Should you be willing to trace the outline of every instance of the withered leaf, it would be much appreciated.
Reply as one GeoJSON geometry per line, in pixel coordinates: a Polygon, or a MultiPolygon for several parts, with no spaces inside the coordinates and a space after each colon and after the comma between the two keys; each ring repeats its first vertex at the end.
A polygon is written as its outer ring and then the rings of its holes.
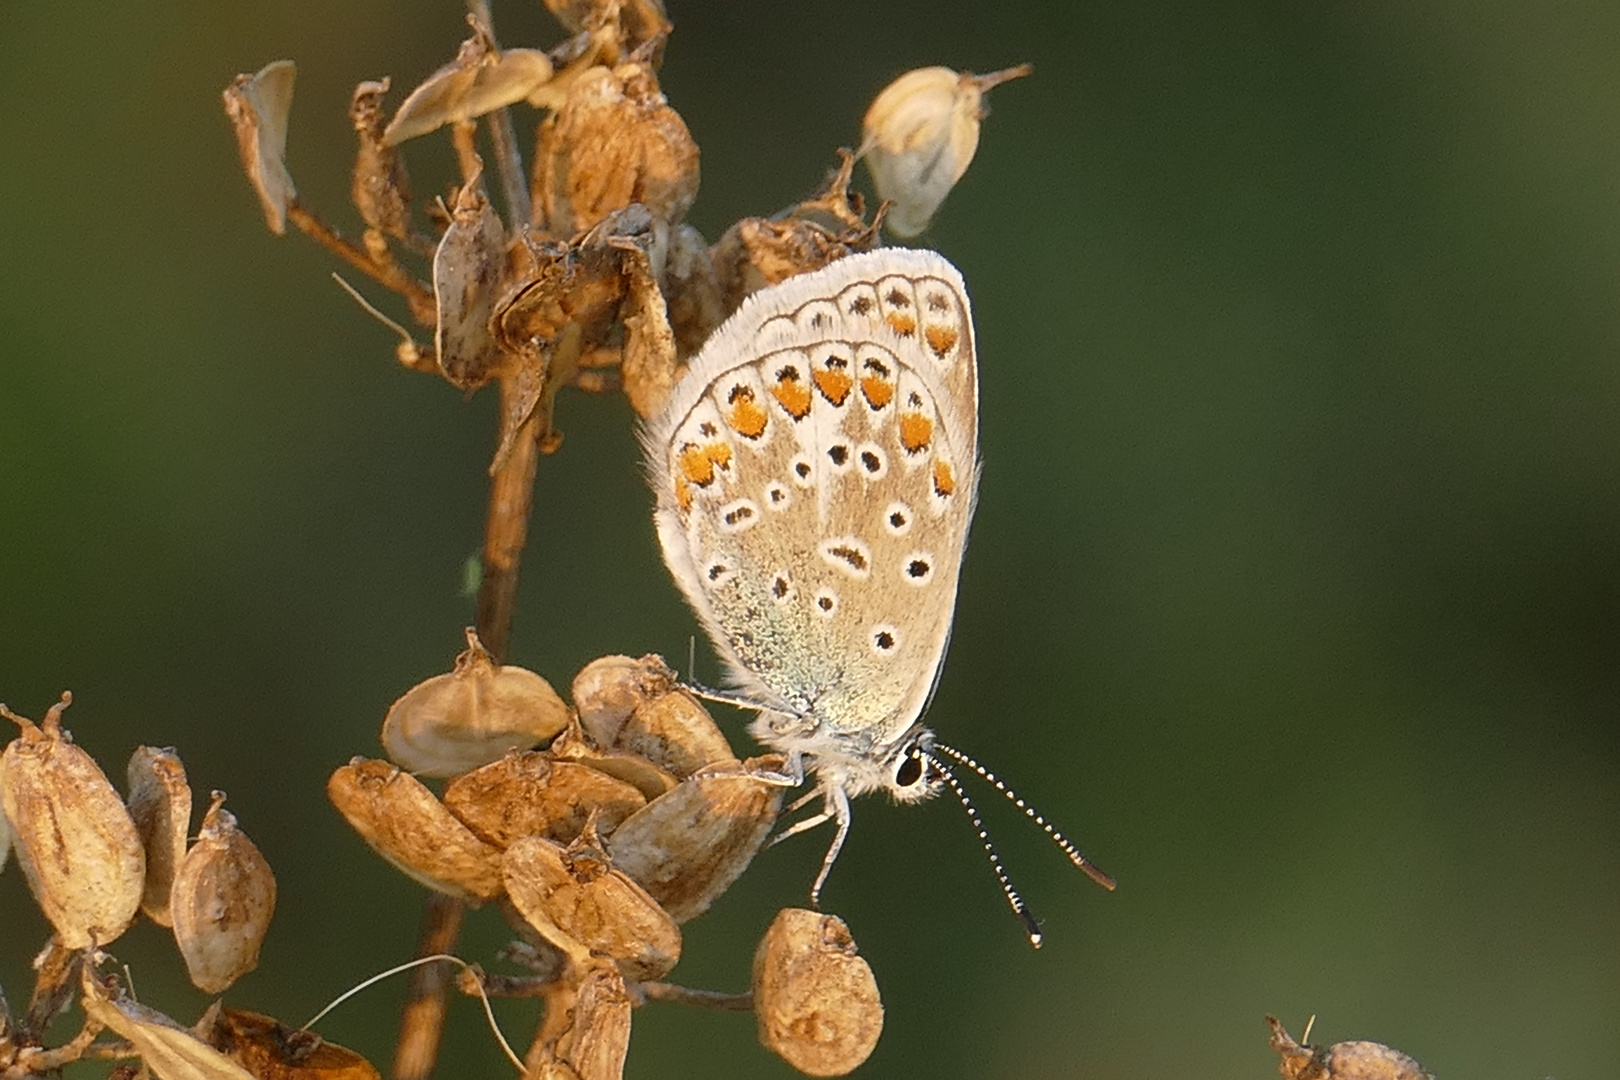
{"type": "Polygon", "coordinates": [[[370,1062],[352,1050],[326,1041],[312,1032],[287,1027],[272,1017],[250,1012],[225,1008],[215,1003],[197,1025],[202,1036],[216,1049],[226,1054],[260,1080],[380,1080],[380,1074],[370,1062]]]}
{"type": "Polygon", "coordinates": [[[176,869],[185,855],[192,805],[192,795],[182,763],[174,749],[143,746],[134,751],[127,768],[128,809],[142,840],[145,853],[145,885],[140,909],[157,924],[171,926],[170,905],[171,889],[176,869]]]}
{"type": "Polygon", "coordinates": [[[236,134],[242,165],[259,198],[269,229],[277,235],[284,234],[287,208],[296,199],[296,190],[285,164],[285,149],[296,68],[291,60],[278,60],[269,64],[253,75],[241,74],[223,92],[224,107],[236,134]]]}
{"type": "Polygon", "coordinates": [[[473,176],[457,194],[450,225],[442,237],[433,261],[433,279],[437,313],[436,348],[440,370],[453,384],[464,389],[479,387],[500,373],[497,368],[499,354],[489,326],[504,265],[505,233],[499,218],[481,190],[481,176],[473,176]]]}
{"type": "Polygon", "coordinates": [[[252,1074],[166,1015],[123,996],[116,997],[98,984],[91,973],[86,970],[82,1003],[87,1015],[130,1042],[147,1069],[162,1080],[256,1080],[252,1074]]]}

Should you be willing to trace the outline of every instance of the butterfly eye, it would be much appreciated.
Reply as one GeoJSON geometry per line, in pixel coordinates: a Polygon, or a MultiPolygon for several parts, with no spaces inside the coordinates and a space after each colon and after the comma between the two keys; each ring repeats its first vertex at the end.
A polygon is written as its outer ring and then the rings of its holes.
{"type": "Polygon", "coordinates": [[[909,787],[918,782],[922,775],[923,767],[920,755],[913,750],[902,760],[895,773],[895,782],[897,786],[904,788],[909,787]]]}

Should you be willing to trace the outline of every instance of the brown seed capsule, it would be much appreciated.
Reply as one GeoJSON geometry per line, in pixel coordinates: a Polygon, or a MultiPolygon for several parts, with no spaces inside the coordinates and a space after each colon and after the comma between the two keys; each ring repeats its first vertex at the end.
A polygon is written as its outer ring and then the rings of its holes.
{"type": "Polygon", "coordinates": [[[839,1076],[849,1073],[867,1059],[878,1042],[883,1022],[883,1009],[876,981],[868,964],[860,957],[845,923],[835,916],[790,907],[779,912],[758,946],[753,961],[752,982],[760,1042],[801,1072],[813,1076],[839,1076]]]}
{"type": "Polygon", "coordinates": [[[863,121],[862,155],[868,164],[879,198],[894,202],[885,222],[892,233],[903,238],[920,234],[975,156],[984,111],[983,94],[997,84],[1031,74],[1033,68],[1027,64],[983,76],[961,73],[940,66],[910,70],[888,85],[873,101],[863,121]]]}
{"type": "Polygon", "coordinates": [[[656,799],[674,788],[679,783],[673,775],[641,757],[615,750],[600,750],[588,743],[576,724],[566,730],[553,741],[547,751],[553,758],[579,763],[632,785],[649,801],[656,799]]]}
{"type": "Polygon", "coordinates": [[[779,754],[746,761],[738,768],[701,773],[686,780],[620,825],[608,843],[613,865],[641,885],[679,924],[700,915],[740,876],[763,843],[780,810],[784,788],[777,778],[784,763],[779,754]]]}
{"type": "Polygon", "coordinates": [[[644,419],[650,420],[661,412],[673,389],[678,376],[676,342],[669,320],[665,298],[657,283],[652,263],[646,251],[636,248],[625,251],[624,263],[629,292],[620,313],[625,333],[620,370],[623,389],[633,409],[644,419]]]}
{"type": "Polygon", "coordinates": [[[571,83],[565,102],[541,124],[531,189],[537,224],[560,236],[571,236],[589,229],[615,211],[637,202],[645,206],[664,229],[679,222],[696,197],[699,179],[699,150],[680,116],[668,104],[649,65],[631,61],[614,68],[589,68],[571,83]]]}
{"type": "Polygon", "coordinates": [[[356,88],[351,99],[350,118],[358,137],[358,149],[352,175],[351,198],[362,219],[370,229],[401,239],[407,236],[409,227],[411,192],[403,156],[397,149],[384,143],[381,104],[390,87],[390,79],[362,82],[356,88]]]}
{"type": "Polygon", "coordinates": [[[481,175],[475,175],[460,189],[453,206],[451,223],[441,238],[433,260],[432,276],[436,302],[436,349],[440,370],[451,383],[462,389],[475,389],[497,376],[500,357],[489,325],[504,265],[506,241],[503,225],[481,190],[481,175]]]}
{"type": "Polygon", "coordinates": [[[551,739],[569,724],[569,708],[543,678],[521,667],[495,664],[470,627],[467,632],[468,649],[458,656],[453,671],[419,683],[394,703],[384,721],[381,740],[389,759],[414,773],[432,777],[452,776],[498,760],[512,749],[528,749],[551,739]]]}
{"type": "Polygon", "coordinates": [[[622,976],[610,960],[592,957],[584,969],[569,973],[567,983],[556,988],[547,998],[546,1018],[525,1062],[525,1076],[545,1080],[620,1080],[628,1048],[632,1004],[622,976]]]}
{"type": "Polygon", "coordinates": [[[182,763],[173,748],[137,747],[128,764],[127,777],[129,787],[128,810],[142,840],[145,854],[145,885],[140,909],[157,924],[171,926],[170,905],[171,888],[176,870],[185,855],[192,807],[192,795],[182,763]]]}
{"type": "Polygon", "coordinates": [[[254,75],[240,74],[223,93],[224,107],[235,131],[243,167],[258,196],[270,230],[279,236],[284,233],[288,206],[296,199],[296,190],[284,162],[288,122],[296,72],[294,62],[283,60],[270,63],[254,75]]]}
{"type": "Polygon", "coordinates": [[[455,61],[439,69],[411,91],[382,134],[383,143],[389,147],[455,122],[474,119],[492,111],[530,98],[553,77],[552,65],[545,52],[517,47],[496,53],[483,38],[476,37],[463,43],[455,61]]]}
{"type": "Polygon", "coordinates": [[[1406,1054],[1379,1043],[1367,1041],[1341,1042],[1328,1047],[1316,1047],[1297,1043],[1275,1017],[1267,1015],[1266,1020],[1272,1031],[1269,1044],[1280,1056],[1278,1073],[1287,1080],[1435,1080],[1421,1064],[1406,1054]]]}
{"type": "Polygon", "coordinates": [[[72,950],[111,943],[129,927],[139,908],[144,887],[145,859],[140,837],[121,798],[93,759],[73,743],[61,726],[61,713],[73,700],[66,691],[39,726],[0,705],[0,714],[18,725],[22,733],[5,748],[0,782],[0,805],[12,831],[12,842],[32,893],[63,946],[72,950]]]}
{"type": "Polygon", "coordinates": [[[658,979],[674,967],[680,955],[681,935],[675,923],[641,887],[617,869],[611,868],[605,855],[586,840],[566,848],[537,836],[519,840],[506,851],[502,864],[503,880],[512,904],[541,936],[579,962],[587,951],[612,958],[627,978],[641,980],[658,979]]]}
{"type": "Polygon", "coordinates": [[[671,231],[662,284],[667,305],[668,319],[675,338],[678,357],[687,357],[697,352],[727,315],[721,296],[719,279],[706,240],[693,226],[683,223],[671,231]]]}
{"type": "Polygon", "coordinates": [[[637,707],[619,733],[614,748],[643,757],[665,769],[679,779],[684,779],[709,766],[739,767],[740,763],[713,718],[693,696],[684,690],[673,690],[637,707]]]}
{"type": "Polygon", "coordinates": [[[129,1042],[145,1068],[161,1080],[255,1080],[254,1075],[171,1018],[120,993],[117,997],[97,981],[86,965],[82,1005],[87,1015],[129,1042]]]}
{"type": "Polygon", "coordinates": [[[257,966],[259,951],[275,909],[276,881],[268,863],[253,842],[239,829],[234,815],[223,809],[224,792],[215,791],[196,840],[176,869],[171,896],[171,917],[175,937],[194,985],[208,993],[220,993],[257,966]]]}
{"type": "Polygon", "coordinates": [[[613,746],[620,730],[636,707],[673,689],[676,681],[675,674],[658,655],[649,654],[637,659],[621,655],[605,656],[592,661],[580,670],[572,682],[571,697],[582,728],[599,748],[613,746]]]}
{"type": "Polygon", "coordinates": [[[333,773],[327,784],[328,797],[359,834],[382,857],[404,873],[428,887],[475,905],[500,895],[500,851],[478,839],[414,777],[387,762],[357,757],[333,773]]]}
{"type": "Polygon", "coordinates": [[[225,1008],[216,1001],[205,1013],[195,1028],[203,1039],[261,1080],[380,1080],[380,1074],[365,1058],[351,1050],[326,1041],[312,1031],[288,1028],[271,1016],[225,1008]]]}
{"type": "Polygon", "coordinates": [[[553,760],[543,752],[519,752],[451,780],[444,791],[443,804],[480,839],[502,849],[527,836],[540,836],[565,844],[577,838],[591,815],[597,814],[597,827],[608,834],[648,801],[633,785],[579,763],[553,760]]]}

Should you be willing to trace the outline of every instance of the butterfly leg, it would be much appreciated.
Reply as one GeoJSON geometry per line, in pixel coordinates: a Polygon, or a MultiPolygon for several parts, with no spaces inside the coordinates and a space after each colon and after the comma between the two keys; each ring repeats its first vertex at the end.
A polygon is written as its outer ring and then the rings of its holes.
{"type": "Polygon", "coordinates": [[[852,819],[848,796],[841,785],[827,785],[825,789],[826,807],[819,816],[822,821],[832,816],[837,822],[837,830],[810,891],[810,907],[818,911],[821,891],[848,834],[852,819]]]}

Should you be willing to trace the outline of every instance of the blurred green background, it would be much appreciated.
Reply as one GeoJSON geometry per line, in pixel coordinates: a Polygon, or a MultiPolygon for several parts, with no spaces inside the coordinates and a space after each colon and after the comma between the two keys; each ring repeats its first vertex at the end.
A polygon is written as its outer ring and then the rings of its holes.
{"type": "MultiPolygon", "coordinates": [[[[978,158],[927,236],[968,278],[981,342],[985,474],[950,655],[930,717],[939,733],[1002,772],[1121,881],[1113,896],[1091,886],[987,790],[979,795],[1016,881],[1045,922],[1047,947],[1028,949],[956,807],[865,803],[826,896],[876,970],[889,1013],[867,1076],[1245,1078],[1274,1075],[1261,1015],[1318,1020],[1318,1042],[1369,1036],[1412,1052],[1443,1078],[1611,1077],[1620,1047],[1620,668],[1620,7],[1610,4],[718,3],[674,0],[664,87],[703,148],[703,189],[690,220],[712,240],[740,215],[772,212],[812,190],[879,87],[906,68],[937,63],[981,71],[1032,60],[1036,77],[997,90],[978,158]]],[[[218,787],[277,870],[282,896],[262,966],[226,999],[298,1024],[350,983],[411,954],[421,891],[370,854],[325,803],[324,776],[354,753],[373,754],[384,709],[413,682],[449,667],[472,609],[458,591],[463,560],[479,546],[494,401],[394,367],[391,338],[328,280],[334,261],[301,236],[270,237],[240,170],[218,93],[233,75],[285,56],[300,64],[288,160],[305,202],[348,231],[349,89],[386,72],[399,94],[453,54],[465,28],[452,2],[0,4],[0,266],[1,699],[33,716],[71,686],[70,728],[117,779],[137,742],[178,745],[199,793],[218,787]]],[[[512,657],[561,686],[602,652],[685,654],[694,627],[658,559],[627,405],[569,393],[559,409],[565,446],[543,464],[512,657]]],[[[822,848],[809,839],[771,850],[687,935],[679,982],[740,990],[756,938],[778,906],[800,902],[822,848]]],[[[652,1006],[637,1015],[629,1077],[792,1076],[755,1043],[749,1017],[652,1006]]],[[[116,945],[145,1001],[189,1020],[205,1006],[161,932],[142,925],[116,945]]],[[[0,877],[0,982],[18,1005],[44,927],[14,867],[0,877]]],[[[396,980],[339,1009],[321,1030],[386,1063],[404,986],[396,980]]],[[[507,1076],[472,1004],[459,1001],[441,1076],[507,1076]]],[[[538,5],[500,2],[495,13],[505,43],[550,45],[561,36],[538,5]]],[[[451,174],[443,141],[410,146],[418,192],[435,191],[451,174]]],[[[462,952],[484,958],[503,938],[497,916],[475,914],[462,952]]],[[[500,1012],[520,1040],[534,1009],[519,1002],[500,1012]]]]}

